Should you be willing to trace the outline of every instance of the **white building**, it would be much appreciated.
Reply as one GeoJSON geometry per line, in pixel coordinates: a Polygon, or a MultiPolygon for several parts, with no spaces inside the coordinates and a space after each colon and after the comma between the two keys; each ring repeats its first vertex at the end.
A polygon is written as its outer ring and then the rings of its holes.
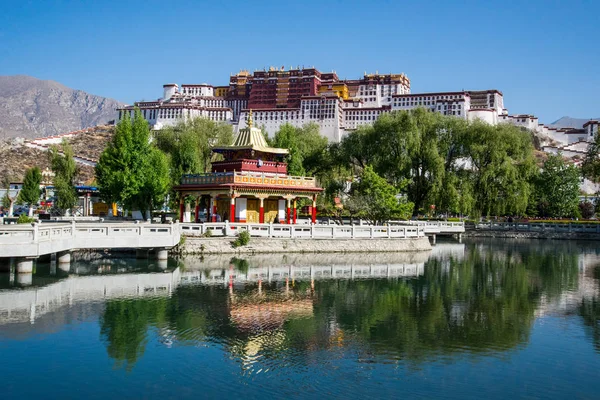
{"type": "Polygon", "coordinates": [[[585,130],[587,136],[587,140],[590,142],[594,140],[599,130],[600,121],[596,120],[590,120],[583,125],[583,129],[585,130]]]}
{"type": "Polygon", "coordinates": [[[397,75],[366,75],[361,81],[354,97],[363,101],[365,107],[376,108],[392,105],[393,97],[397,95],[401,95],[410,93],[410,84],[403,74],[397,75]]]}
{"type": "Polygon", "coordinates": [[[163,84],[163,98],[155,101],[146,101],[136,102],[133,106],[129,106],[119,109],[119,121],[128,112],[132,118],[136,106],[154,130],[177,124],[178,122],[200,117],[220,122],[233,123],[233,111],[227,104],[224,98],[214,96],[214,89],[212,85],[204,84],[190,84],[182,85],[181,90],[177,84],[163,84]]]}
{"type": "MultiPolygon", "coordinates": [[[[343,100],[339,97],[334,95],[325,95],[321,96],[306,96],[301,99],[300,108],[284,108],[262,109],[251,110],[255,126],[259,127],[265,130],[269,136],[272,136],[278,131],[282,125],[287,124],[297,127],[301,127],[306,124],[310,123],[314,123],[319,126],[321,135],[325,136],[331,141],[340,141],[343,134],[343,119],[344,111],[342,107],[343,100]]],[[[240,115],[238,129],[242,129],[246,128],[246,123],[248,110],[243,110],[240,115]]]]}

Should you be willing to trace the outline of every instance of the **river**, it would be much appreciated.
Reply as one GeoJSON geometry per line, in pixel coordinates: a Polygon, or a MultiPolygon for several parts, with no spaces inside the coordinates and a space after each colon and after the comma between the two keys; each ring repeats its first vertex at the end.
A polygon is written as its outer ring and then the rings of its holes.
{"type": "Polygon", "coordinates": [[[33,276],[25,278],[6,272],[0,274],[0,373],[3,378],[1,399],[58,398],[317,398],[474,398],[505,399],[511,396],[534,398],[599,398],[600,387],[600,245],[592,242],[525,240],[471,239],[462,244],[451,241],[439,242],[431,252],[410,254],[304,255],[172,259],[166,264],[130,258],[101,258],[75,261],[67,270],[52,263],[37,263],[33,276]]]}

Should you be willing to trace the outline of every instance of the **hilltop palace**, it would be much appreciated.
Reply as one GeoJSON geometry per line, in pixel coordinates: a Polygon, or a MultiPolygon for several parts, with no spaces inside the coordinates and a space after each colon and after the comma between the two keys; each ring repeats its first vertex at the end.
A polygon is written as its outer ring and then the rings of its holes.
{"type": "Polygon", "coordinates": [[[214,86],[207,84],[164,84],[163,98],[153,101],[142,101],[119,110],[119,118],[138,107],[153,129],[160,129],[186,119],[201,117],[232,124],[235,131],[246,128],[249,109],[253,112],[254,125],[264,129],[272,137],[284,123],[299,127],[309,123],[316,123],[320,128],[320,132],[331,141],[339,142],[344,135],[362,125],[373,123],[380,114],[396,110],[409,110],[420,106],[445,115],[451,115],[468,120],[480,119],[491,124],[508,123],[535,131],[541,137],[544,151],[551,153],[561,152],[566,157],[582,158],[589,144],[598,131],[599,121],[589,120],[582,129],[552,128],[540,123],[534,115],[510,115],[504,106],[503,95],[499,90],[465,91],[411,94],[410,81],[405,74],[365,74],[362,78],[354,80],[340,80],[335,72],[321,72],[314,68],[272,68],[268,70],[256,71],[252,74],[244,70],[230,77],[229,86],[214,86]]]}

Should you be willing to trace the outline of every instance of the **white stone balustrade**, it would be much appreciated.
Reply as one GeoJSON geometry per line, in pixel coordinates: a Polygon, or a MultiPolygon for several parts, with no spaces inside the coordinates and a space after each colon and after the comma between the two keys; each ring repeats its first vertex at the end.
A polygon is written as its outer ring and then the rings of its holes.
{"type": "Polygon", "coordinates": [[[208,230],[211,236],[234,236],[242,231],[248,231],[252,237],[279,238],[318,239],[368,239],[391,238],[399,239],[424,237],[426,233],[425,227],[420,225],[360,226],[314,225],[257,224],[237,223],[223,222],[225,223],[188,223],[180,224],[182,235],[197,236],[205,235],[208,230]]]}
{"type": "Polygon", "coordinates": [[[78,249],[108,249],[131,248],[143,249],[154,248],[170,248],[176,246],[181,238],[178,224],[97,223],[72,223],[67,224],[57,223],[0,226],[0,257],[37,257],[42,255],[78,249]]]}

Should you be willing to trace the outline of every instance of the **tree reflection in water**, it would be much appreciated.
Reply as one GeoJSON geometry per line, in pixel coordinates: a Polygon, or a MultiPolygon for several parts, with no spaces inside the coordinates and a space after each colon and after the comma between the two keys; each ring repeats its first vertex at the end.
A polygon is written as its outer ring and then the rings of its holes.
{"type": "MultiPolygon", "coordinates": [[[[181,286],[168,298],[110,300],[101,321],[101,334],[107,345],[107,351],[118,367],[130,369],[144,352],[151,327],[165,343],[188,345],[205,343],[221,345],[244,365],[260,352],[262,363],[268,363],[272,369],[280,365],[307,366],[310,362],[311,352],[336,347],[360,346],[376,356],[404,359],[417,363],[441,356],[503,352],[527,342],[541,300],[548,301],[578,286],[578,249],[567,241],[561,244],[542,242],[505,242],[497,243],[476,241],[468,244],[463,259],[450,257],[432,258],[426,262],[423,276],[412,278],[337,280],[308,281],[281,283],[246,284],[230,291],[226,287],[205,285],[181,286]]],[[[599,342],[598,318],[600,311],[597,300],[592,303],[582,303],[581,313],[594,330],[595,344],[599,342]]],[[[251,260],[243,268],[254,268],[251,260]]]]}

